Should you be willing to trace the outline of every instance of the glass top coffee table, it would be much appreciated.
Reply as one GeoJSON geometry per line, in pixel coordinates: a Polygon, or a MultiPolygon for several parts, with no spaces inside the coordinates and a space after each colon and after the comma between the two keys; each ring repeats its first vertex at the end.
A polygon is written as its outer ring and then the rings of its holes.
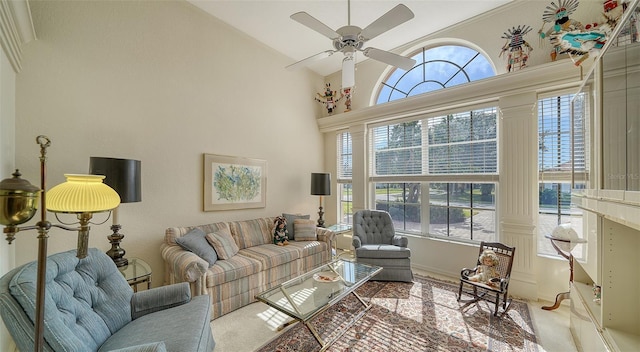
{"type": "Polygon", "coordinates": [[[303,322],[321,346],[323,351],[343,334],[338,334],[332,341],[326,342],[320,337],[316,330],[309,322],[313,318],[348,295],[353,294],[365,307],[352,321],[349,325],[344,328],[343,332],[356,322],[371,307],[356,294],[355,290],[383,269],[380,267],[340,259],[338,259],[279,285],[256,296],[257,299],[295,319],[281,326],[278,330],[282,330],[286,326],[297,321],[303,322]]]}

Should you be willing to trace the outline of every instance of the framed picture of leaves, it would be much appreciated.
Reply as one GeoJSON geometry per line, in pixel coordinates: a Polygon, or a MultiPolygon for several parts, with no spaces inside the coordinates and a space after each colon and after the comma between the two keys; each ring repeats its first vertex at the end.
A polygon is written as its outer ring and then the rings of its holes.
{"type": "Polygon", "coordinates": [[[267,162],[263,160],[211,154],[203,154],[204,185],[203,190],[203,211],[227,210],[266,207],[266,188],[267,162]]]}

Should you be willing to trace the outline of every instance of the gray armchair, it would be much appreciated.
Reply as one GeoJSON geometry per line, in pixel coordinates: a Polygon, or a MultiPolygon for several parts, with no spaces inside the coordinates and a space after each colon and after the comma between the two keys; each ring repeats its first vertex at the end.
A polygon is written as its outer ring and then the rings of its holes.
{"type": "MultiPolygon", "coordinates": [[[[44,351],[96,351],[159,351],[188,351],[211,352],[215,346],[210,326],[211,306],[207,295],[191,297],[189,285],[184,283],[160,287],[135,293],[110,258],[99,250],[91,247],[85,259],[76,259],[76,250],[51,255],[47,259],[44,323],[44,351]]],[[[0,278],[0,313],[5,324],[20,351],[34,350],[34,330],[37,262],[31,262],[12,270],[0,278]]]]}
{"type": "Polygon", "coordinates": [[[356,260],[359,262],[383,267],[383,270],[374,277],[373,280],[384,281],[398,281],[411,282],[413,278],[410,262],[411,251],[407,248],[408,242],[408,238],[395,233],[394,225],[388,212],[373,210],[364,210],[356,212],[353,216],[353,245],[355,249],[356,260]]]}

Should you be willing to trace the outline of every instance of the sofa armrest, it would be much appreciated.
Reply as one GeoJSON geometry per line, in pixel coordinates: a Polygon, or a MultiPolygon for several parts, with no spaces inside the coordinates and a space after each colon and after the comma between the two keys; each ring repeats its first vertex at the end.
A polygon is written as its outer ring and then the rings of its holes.
{"type": "Polygon", "coordinates": [[[354,235],[352,238],[352,244],[355,249],[360,248],[362,246],[362,242],[360,238],[360,237],[354,235]]]}
{"type": "Polygon", "coordinates": [[[122,348],[110,351],[111,352],[166,352],[166,347],[164,341],[149,343],[146,344],[122,348]]]}
{"type": "Polygon", "coordinates": [[[408,245],[408,238],[404,236],[398,235],[394,235],[394,236],[392,239],[392,244],[396,246],[405,247],[409,246],[408,245]]]}
{"type": "Polygon", "coordinates": [[[161,254],[163,259],[168,265],[168,269],[173,275],[177,282],[188,282],[193,283],[202,278],[206,274],[209,264],[197,255],[184,249],[178,245],[168,245],[163,243],[161,246],[161,254]]]}
{"type": "Polygon", "coordinates": [[[189,284],[185,282],[166,286],[163,286],[147,290],[134,293],[134,294],[131,300],[131,309],[132,319],[134,320],[147,314],[185,304],[191,300],[191,296],[189,284]]]}
{"type": "Polygon", "coordinates": [[[319,241],[322,241],[331,244],[335,238],[335,233],[332,231],[328,229],[320,227],[316,227],[316,234],[319,241]]]}

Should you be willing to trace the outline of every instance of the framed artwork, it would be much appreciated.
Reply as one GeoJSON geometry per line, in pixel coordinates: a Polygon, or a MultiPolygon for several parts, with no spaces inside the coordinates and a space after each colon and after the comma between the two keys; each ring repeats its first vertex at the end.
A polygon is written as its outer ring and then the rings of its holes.
{"type": "Polygon", "coordinates": [[[266,207],[266,184],[267,164],[265,160],[209,154],[203,154],[204,172],[203,211],[229,210],[266,207]]]}

